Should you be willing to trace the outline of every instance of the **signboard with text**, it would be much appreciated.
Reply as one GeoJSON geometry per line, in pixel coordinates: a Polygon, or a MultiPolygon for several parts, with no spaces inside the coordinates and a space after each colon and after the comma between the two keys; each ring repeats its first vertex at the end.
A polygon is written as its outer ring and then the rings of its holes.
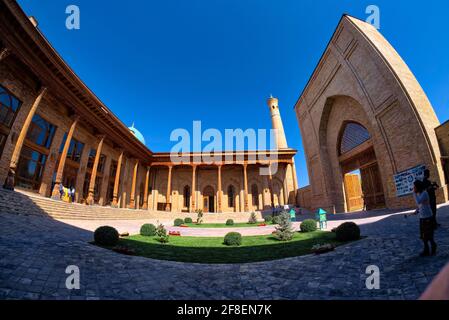
{"type": "Polygon", "coordinates": [[[406,196],[413,193],[414,183],[415,180],[423,180],[424,174],[424,170],[427,168],[423,165],[422,165],[406,170],[395,175],[394,179],[396,187],[396,193],[398,197],[406,196]]]}

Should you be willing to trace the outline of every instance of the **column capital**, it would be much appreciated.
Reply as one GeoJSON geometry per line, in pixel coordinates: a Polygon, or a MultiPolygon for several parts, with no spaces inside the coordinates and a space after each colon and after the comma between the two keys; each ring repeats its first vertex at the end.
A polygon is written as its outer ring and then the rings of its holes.
{"type": "Polygon", "coordinates": [[[12,52],[9,48],[5,47],[1,49],[0,54],[0,61],[1,61],[9,56],[12,52]]]}
{"type": "Polygon", "coordinates": [[[99,141],[100,139],[100,141],[105,139],[106,138],[106,134],[98,134],[95,136],[99,141]]]}
{"type": "Polygon", "coordinates": [[[75,115],[70,116],[70,119],[74,122],[79,122],[79,121],[81,118],[81,116],[77,114],[73,114],[75,115]]]}
{"type": "Polygon", "coordinates": [[[48,91],[48,87],[44,85],[41,85],[38,92],[38,95],[43,97],[48,91]]]}

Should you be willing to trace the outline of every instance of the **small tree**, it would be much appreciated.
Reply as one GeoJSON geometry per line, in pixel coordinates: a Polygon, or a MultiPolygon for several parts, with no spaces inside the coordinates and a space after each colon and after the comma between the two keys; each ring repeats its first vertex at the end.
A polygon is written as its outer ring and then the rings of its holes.
{"type": "Polygon", "coordinates": [[[255,212],[252,212],[250,215],[250,217],[248,223],[251,224],[256,224],[257,222],[257,217],[255,212]]]}
{"type": "Polygon", "coordinates": [[[159,242],[164,243],[168,243],[169,241],[169,236],[167,233],[167,229],[166,231],[165,227],[161,224],[160,223],[156,230],[156,238],[159,242]]]}
{"type": "Polygon", "coordinates": [[[197,211],[196,209],[197,217],[197,224],[202,224],[203,220],[203,210],[199,209],[197,211]]]}
{"type": "Polygon", "coordinates": [[[292,240],[294,233],[293,229],[292,228],[292,224],[290,218],[290,214],[286,212],[282,212],[278,217],[279,221],[279,224],[275,231],[274,235],[278,240],[283,241],[288,241],[292,240]]]}

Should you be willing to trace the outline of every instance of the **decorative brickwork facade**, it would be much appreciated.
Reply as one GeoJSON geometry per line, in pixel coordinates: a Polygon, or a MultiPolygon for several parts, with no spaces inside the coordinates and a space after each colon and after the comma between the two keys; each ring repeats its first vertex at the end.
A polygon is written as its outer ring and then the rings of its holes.
{"type": "Polygon", "coordinates": [[[345,15],[341,20],[318,65],[295,107],[303,140],[311,185],[310,206],[314,208],[322,207],[332,211],[342,212],[350,210],[345,192],[344,175],[354,170],[360,170],[364,192],[365,202],[372,207],[386,207],[393,208],[414,206],[412,195],[398,197],[394,177],[401,172],[417,166],[425,165],[431,172],[431,178],[441,186],[437,193],[439,202],[447,201],[447,188],[444,182],[440,151],[435,130],[439,123],[434,111],[425,93],[405,63],[394,49],[380,33],[371,25],[359,20],[345,15]],[[345,137],[345,130],[352,131],[351,135],[345,137]]]}

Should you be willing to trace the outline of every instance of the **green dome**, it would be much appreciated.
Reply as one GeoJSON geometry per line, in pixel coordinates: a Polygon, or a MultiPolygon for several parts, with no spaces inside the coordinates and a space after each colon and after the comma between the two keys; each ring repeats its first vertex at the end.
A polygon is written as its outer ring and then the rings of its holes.
{"type": "Polygon", "coordinates": [[[146,144],[145,141],[145,139],[141,132],[137,130],[134,126],[134,123],[129,129],[134,135],[138,140],[144,144],[146,144]]]}

